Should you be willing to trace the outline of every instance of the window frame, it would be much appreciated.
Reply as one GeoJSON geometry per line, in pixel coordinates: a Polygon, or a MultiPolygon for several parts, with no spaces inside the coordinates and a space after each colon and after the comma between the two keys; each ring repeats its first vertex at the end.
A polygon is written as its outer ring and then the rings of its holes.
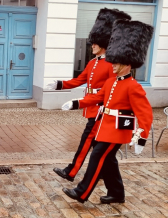
{"type": "MultiPolygon", "coordinates": [[[[17,0],[18,2],[18,7],[23,7],[21,4],[21,0],[17,0]]],[[[37,7],[37,0],[35,0],[35,6],[23,6],[26,7],[37,7]]],[[[1,0],[1,2],[0,6],[6,6],[8,5],[4,5],[4,1],[6,0],[1,0]]],[[[8,6],[10,6],[9,4],[8,6]]],[[[11,4],[11,6],[12,6],[12,5],[11,4]]]]}
{"type": "Polygon", "coordinates": [[[111,4],[109,3],[118,4],[126,4],[130,5],[128,4],[135,5],[152,5],[150,6],[154,5],[152,6],[157,6],[158,0],[154,0],[154,2],[152,3],[138,2],[131,2],[133,1],[127,2],[123,2],[115,0],[116,1],[109,1],[95,0],[78,0],[78,2],[94,3],[100,3],[111,4]]]}
{"type": "MultiPolygon", "coordinates": [[[[78,2],[91,3],[102,3],[102,4],[106,3],[107,4],[111,4],[109,3],[124,5],[122,4],[129,5],[144,5],[155,6],[154,12],[154,16],[153,23],[154,29],[157,29],[155,28],[156,26],[158,10],[158,1],[160,0],[154,0],[154,2],[153,3],[137,2],[121,2],[116,0],[114,1],[110,1],[94,0],[78,0],[78,2]]],[[[151,76],[152,65],[153,55],[154,46],[155,36],[155,32],[151,41],[151,44],[149,52],[150,52],[149,59],[148,69],[147,72],[147,80],[145,81],[138,81],[138,83],[139,83],[143,86],[151,86],[150,80],[151,76]]]]}

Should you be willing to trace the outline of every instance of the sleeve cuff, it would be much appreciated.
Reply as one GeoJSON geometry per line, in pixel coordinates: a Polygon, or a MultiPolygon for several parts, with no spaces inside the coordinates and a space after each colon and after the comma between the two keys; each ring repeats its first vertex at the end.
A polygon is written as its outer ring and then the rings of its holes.
{"type": "Polygon", "coordinates": [[[72,109],[73,108],[72,110],[79,109],[79,104],[78,100],[73,100],[73,102],[72,100],[73,105],[72,109]]]}
{"type": "Polygon", "coordinates": [[[57,87],[56,90],[61,90],[63,85],[63,81],[59,81],[58,79],[57,83],[57,87]]]}
{"type": "Polygon", "coordinates": [[[147,140],[142,138],[138,139],[138,145],[145,146],[147,140]]]}

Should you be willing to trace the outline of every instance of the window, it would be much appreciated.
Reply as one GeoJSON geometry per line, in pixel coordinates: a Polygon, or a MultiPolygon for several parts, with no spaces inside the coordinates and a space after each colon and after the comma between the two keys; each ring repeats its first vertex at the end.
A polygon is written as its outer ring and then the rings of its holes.
{"type": "MultiPolygon", "coordinates": [[[[119,2],[135,2],[139,3],[137,2],[144,3],[154,3],[157,1],[155,0],[87,0],[91,2],[97,1],[96,2],[100,1],[101,2],[105,1],[114,2],[112,1],[119,2]]],[[[79,2],[82,1],[80,2],[84,2],[84,0],[79,0],[79,2]]]]}
{"type": "Polygon", "coordinates": [[[32,7],[36,6],[36,0],[0,0],[0,5],[4,5],[17,6],[34,6],[32,7]]]}
{"type": "MultiPolygon", "coordinates": [[[[107,1],[103,3],[103,0],[96,0],[87,0],[85,3],[85,0],[79,0],[78,9],[77,23],[76,36],[75,59],[74,70],[74,77],[77,77],[84,69],[89,60],[93,58],[91,47],[87,42],[88,35],[93,26],[95,22],[96,17],[100,9],[106,7],[111,9],[116,8],[129,14],[132,18],[132,20],[138,20],[148,24],[153,25],[154,21],[154,17],[156,4],[156,1],[150,0],[134,0],[130,1],[126,0],[120,0],[113,1],[109,0],[109,4],[107,1]],[[135,3],[131,4],[130,2],[144,2],[142,3],[135,3]],[[115,3],[118,2],[129,2],[130,4],[127,3],[115,3]],[[96,1],[96,3],[93,2],[96,1]]],[[[145,82],[145,84],[150,84],[149,78],[150,70],[150,57],[151,53],[150,52],[152,43],[150,44],[147,55],[146,60],[144,64],[141,68],[135,69],[133,70],[133,74],[136,80],[141,82],[145,82]]]]}

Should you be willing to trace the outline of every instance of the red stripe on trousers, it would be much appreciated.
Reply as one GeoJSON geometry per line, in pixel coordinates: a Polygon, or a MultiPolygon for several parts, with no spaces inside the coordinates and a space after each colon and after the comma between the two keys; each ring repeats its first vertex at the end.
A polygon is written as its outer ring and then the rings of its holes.
{"type": "Polygon", "coordinates": [[[74,177],[76,175],[80,168],[87,154],[90,147],[90,145],[92,141],[95,136],[99,122],[97,120],[94,125],[86,140],[80,153],[76,160],[76,162],[72,170],[70,171],[69,176],[74,177]]]}
{"type": "Polygon", "coordinates": [[[85,199],[94,185],[95,182],[99,174],[105,159],[109,152],[114,148],[115,144],[113,142],[108,148],[101,158],[98,165],[97,169],[90,183],[90,184],[87,189],[80,198],[83,199],[85,199]]]}

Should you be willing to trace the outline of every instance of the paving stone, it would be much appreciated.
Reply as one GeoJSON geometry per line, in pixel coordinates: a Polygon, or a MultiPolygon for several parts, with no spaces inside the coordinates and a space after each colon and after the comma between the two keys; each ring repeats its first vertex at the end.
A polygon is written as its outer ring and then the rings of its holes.
{"type": "MultiPolygon", "coordinates": [[[[134,216],[135,215],[140,218],[143,218],[141,217],[145,218],[149,218],[151,217],[142,211],[138,211],[140,212],[134,212],[134,216]]],[[[152,215],[153,217],[153,214],[152,215]]]]}
{"type": "Polygon", "coordinates": [[[157,210],[153,207],[151,207],[145,204],[141,203],[140,205],[136,205],[139,209],[147,214],[156,214],[157,212],[157,210]]]}
{"type": "Polygon", "coordinates": [[[159,206],[159,202],[154,201],[154,200],[149,199],[145,199],[141,201],[144,201],[142,202],[152,207],[158,207],[159,206]]]}
{"type": "Polygon", "coordinates": [[[129,212],[131,211],[127,209],[129,208],[125,207],[125,204],[113,204],[113,207],[118,211],[119,211],[120,214],[124,214],[129,212]]]}
{"type": "Polygon", "coordinates": [[[13,205],[13,203],[9,197],[1,197],[1,199],[5,207],[7,207],[7,208],[13,205]]]}
{"type": "Polygon", "coordinates": [[[53,200],[53,202],[57,207],[59,209],[70,208],[69,204],[61,197],[59,196],[53,200]]]}
{"type": "Polygon", "coordinates": [[[78,202],[73,202],[75,203],[70,203],[70,205],[78,214],[85,213],[87,209],[84,204],[82,204],[78,202]]]}
{"type": "Polygon", "coordinates": [[[62,213],[58,212],[50,212],[49,215],[51,218],[65,218],[65,217],[62,213]]]}
{"type": "Polygon", "coordinates": [[[133,196],[127,196],[126,199],[128,201],[134,205],[136,206],[141,204],[141,201],[133,196]]]}
{"type": "Polygon", "coordinates": [[[9,214],[6,208],[4,208],[0,207],[0,217],[4,218],[7,217],[8,217],[9,214]]]}
{"type": "Polygon", "coordinates": [[[93,218],[95,217],[90,214],[86,213],[85,214],[81,214],[81,217],[84,218],[93,218]]]}
{"type": "Polygon", "coordinates": [[[158,207],[160,208],[157,208],[158,211],[165,216],[168,217],[168,210],[166,210],[162,208],[158,207]]]}
{"type": "Polygon", "coordinates": [[[30,202],[31,207],[33,207],[35,209],[40,207],[41,206],[40,203],[36,202],[30,202]]]}
{"type": "Polygon", "coordinates": [[[36,196],[37,200],[42,204],[46,206],[46,205],[50,204],[50,200],[46,197],[43,195],[41,196],[36,196]]]}
{"type": "Polygon", "coordinates": [[[93,217],[105,217],[105,214],[101,212],[98,208],[94,207],[96,208],[90,208],[88,209],[91,214],[95,216],[93,217]]]}
{"type": "Polygon", "coordinates": [[[90,198],[89,196],[89,201],[94,204],[99,204],[100,202],[100,196],[99,196],[96,194],[91,194],[90,198]]]}
{"type": "Polygon", "coordinates": [[[97,208],[101,211],[107,216],[108,214],[108,216],[113,215],[120,215],[120,214],[115,208],[110,205],[106,204],[101,204],[103,205],[96,205],[97,208]]]}
{"type": "Polygon", "coordinates": [[[121,215],[122,216],[118,215],[120,216],[108,216],[108,218],[125,218],[127,216],[121,215]]]}
{"type": "Polygon", "coordinates": [[[36,208],[36,212],[39,217],[45,217],[49,216],[46,212],[46,211],[41,208],[36,208]]]}
{"type": "Polygon", "coordinates": [[[11,214],[11,217],[14,218],[22,218],[24,217],[19,214],[11,214]]]}
{"type": "Polygon", "coordinates": [[[40,188],[34,183],[30,181],[26,181],[28,182],[25,182],[25,185],[28,189],[29,187],[29,189],[33,194],[33,195],[37,197],[40,196],[40,197],[44,195],[40,188]]]}
{"type": "Polygon", "coordinates": [[[78,214],[72,209],[61,209],[62,214],[63,213],[66,218],[79,218],[78,214]]]}
{"type": "Polygon", "coordinates": [[[158,213],[156,214],[154,214],[150,217],[155,218],[165,218],[167,217],[162,214],[158,213]]]}
{"type": "Polygon", "coordinates": [[[129,202],[127,200],[124,204],[125,207],[129,209],[128,210],[133,212],[134,211],[140,211],[140,209],[135,206],[133,206],[135,205],[129,202]]]}

